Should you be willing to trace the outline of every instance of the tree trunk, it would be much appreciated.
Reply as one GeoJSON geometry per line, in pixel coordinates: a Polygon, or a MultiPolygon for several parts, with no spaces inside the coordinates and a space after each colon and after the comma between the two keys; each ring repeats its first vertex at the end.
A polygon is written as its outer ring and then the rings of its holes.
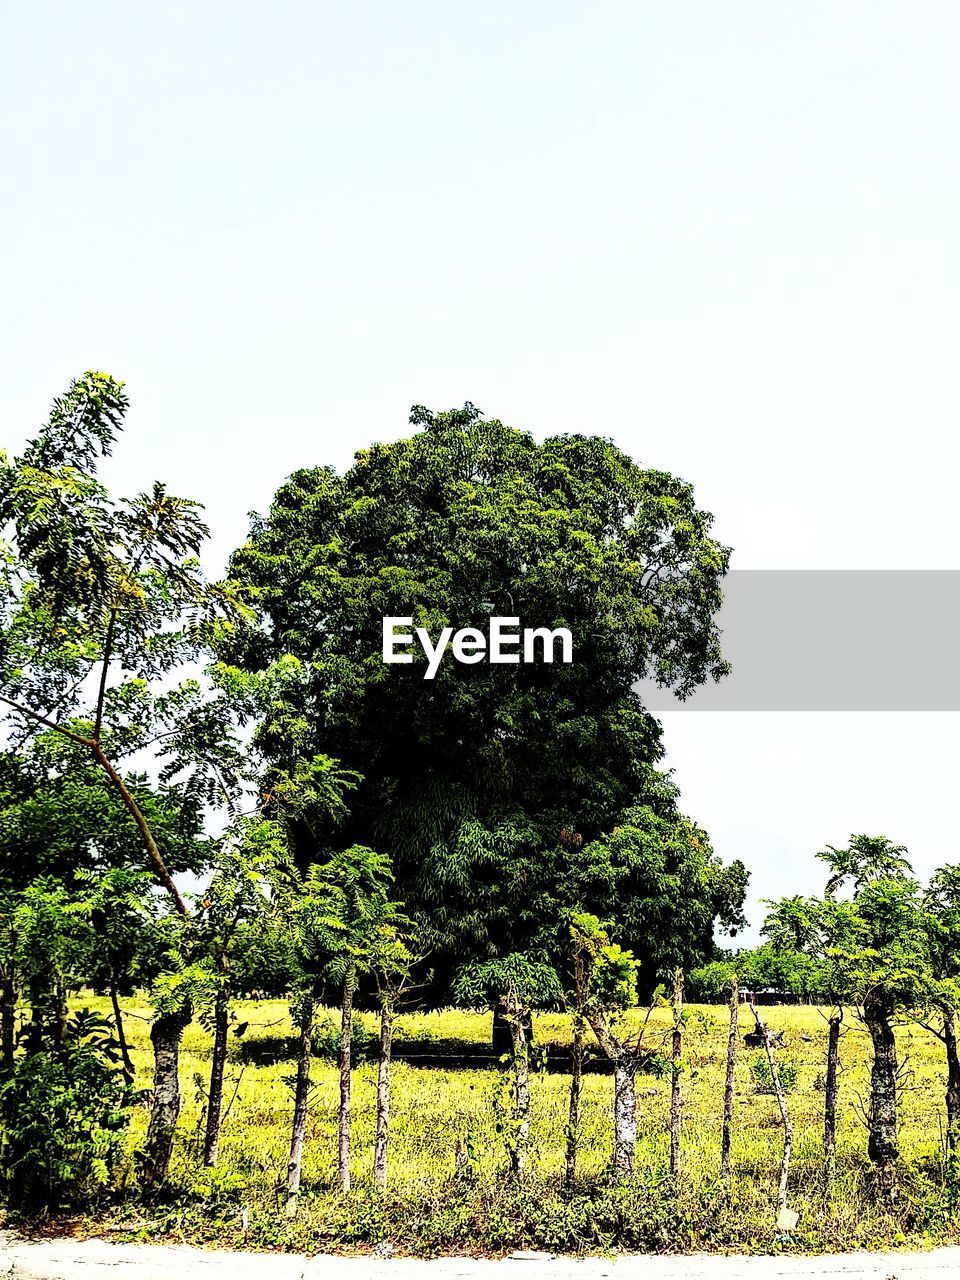
{"type": "Polygon", "coordinates": [[[289,1218],[296,1215],[302,1170],[302,1161],[309,1103],[314,1007],[314,996],[305,997],[300,1013],[297,1067],[291,1139],[287,1172],[285,1212],[289,1218]]]}
{"type": "Polygon", "coordinates": [[[674,976],[673,1009],[674,1022],[672,1035],[671,1062],[670,1145],[670,1175],[676,1178],[680,1165],[681,1118],[681,1080],[682,1030],[683,974],[681,968],[676,968],[674,976]]]}
{"type": "Polygon", "coordinates": [[[530,1119],[529,1059],[529,1046],[524,1023],[525,1010],[518,1010],[515,1017],[511,1017],[512,1053],[515,1091],[513,1121],[514,1129],[510,1146],[511,1166],[515,1175],[521,1177],[526,1170],[530,1119]]]}
{"type": "Polygon", "coordinates": [[[382,1003],[378,1063],[377,1102],[374,1161],[374,1177],[376,1185],[382,1188],[387,1185],[387,1158],[389,1131],[391,1061],[394,1009],[392,998],[385,995],[382,1003]]]}
{"type": "Polygon", "coordinates": [[[225,982],[217,992],[214,1008],[214,1039],[210,1075],[203,1161],[205,1166],[212,1167],[217,1164],[221,1121],[224,1076],[228,1044],[230,992],[225,982]]]}
{"type": "Polygon", "coordinates": [[[635,1077],[637,1065],[636,1056],[626,1049],[614,1061],[614,1171],[618,1177],[627,1177],[633,1174],[637,1134],[635,1077]]]}
{"type": "Polygon", "coordinates": [[[349,1192],[351,1186],[350,1173],[351,1065],[351,1044],[355,975],[351,969],[344,980],[342,1000],[340,1046],[339,1056],[340,1092],[338,1138],[338,1174],[342,1192],[349,1192]]]}
{"type": "Polygon", "coordinates": [[[942,1010],[943,1026],[943,1035],[948,1072],[945,1100],[947,1121],[947,1146],[948,1166],[951,1178],[954,1176],[954,1167],[960,1146],[960,1056],[958,1049],[954,1010],[945,1006],[942,1010]]]}
{"type": "Polygon", "coordinates": [[[10,967],[4,971],[0,986],[0,1069],[4,1075],[11,1075],[14,1069],[16,1001],[16,985],[11,962],[10,967]]]}
{"type": "Polygon", "coordinates": [[[579,1137],[585,1029],[582,1012],[576,1011],[573,1018],[573,1039],[571,1055],[571,1078],[569,1102],[569,1114],[567,1130],[565,1181],[568,1186],[575,1184],[579,1137]]]}
{"type": "Polygon", "coordinates": [[[118,1043],[124,1068],[129,1080],[133,1080],[135,1070],[129,1052],[128,1043],[126,1039],[124,1026],[115,976],[111,974],[110,987],[110,994],[118,1043]]]}
{"type": "Polygon", "coordinates": [[[153,1093],[143,1163],[143,1180],[146,1188],[159,1186],[166,1179],[181,1102],[179,1079],[179,1052],[183,1034],[192,1017],[192,1008],[188,1005],[178,1012],[156,1015],[150,1033],[154,1055],[153,1093]]]}
{"type": "Polygon", "coordinates": [[[868,1153],[876,1168],[881,1199],[889,1205],[896,1200],[896,1167],[899,1157],[896,1102],[897,1050],[892,1026],[893,1004],[881,989],[868,993],[863,1006],[863,1017],[873,1045],[873,1060],[871,1068],[871,1091],[868,1153]]]}
{"type": "MultiPolygon", "coordinates": [[[[494,1053],[501,1057],[506,1057],[512,1053],[513,1040],[510,1017],[505,1004],[501,1002],[494,1006],[493,1014],[492,1035],[491,1045],[494,1053]]],[[[532,1010],[527,1009],[521,1018],[528,1044],[532,1042],[533,1032],[533,1023],[532,1010]]]]}
{"type": "Polygon", "coordinates": [[[728,1194],[731,1186],[731,1156],[735,1082],[735,1071],[739,1034],[738,1026],[740,998],[738,979],[734,976],[731,986],[731,995],[729,1005],[729,1025],[726,1062],[721,1147],[721,1181],[728,1194]]]}
{"type": "Polygon", "coordinates": [[[841,1012],[831,1016],[829,1020],[828,1043],[824,1111],[824,1167],[825,1185],[828,1190],[832,1186],[836,1165],[836,1118],[838,1091],[839,1048],[842,1017],[841,1012]]]}
{"type": "Polygon", "coordinates": [[[783,1126],[784,1138],[777,1198],[778,1217],[786,1211],[789,1170],[792,1147],[792,1125],[789,1114],[774,1051],[771,1034],[761,1019],[754,1004],[752,1002],[750,1007],[756,1022],[757,1027],[762,1033],[773,1086],[783,1126]]]}

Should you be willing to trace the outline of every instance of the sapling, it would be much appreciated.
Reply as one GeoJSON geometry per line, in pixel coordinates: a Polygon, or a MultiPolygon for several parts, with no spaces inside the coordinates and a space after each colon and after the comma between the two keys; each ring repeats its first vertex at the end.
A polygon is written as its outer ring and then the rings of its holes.
{"type": "Polygon", "coordinates": [[[213,861],[213,876],[200,898],[196,914],[197,950],[207,955],[216,973],[214,996],[206,1019],[212,1025],[213,1037],[202,1162],[209,1168],[217,1164],[235,962],[253,947],[259,948],[271,921],[273,879],[287,852],[281,824],[256,815],[238,818],[221,837],[213,861]]]}
{"type": "Polygon", "coordinates": [[[412,968],[422,957],[415,958],[409,949],[408,940],[393,929],[385,932],[382,945],[374,969],[381,1009],[377,1069],[377,1098],[373,1170],[375,1184],[383,1189],[387,1183],[387,1165],[390,1119],[392,1048],[394,1021],[398,1004],[409,992],[408,985],[412,968]]]}
{"type": "Polygon", "coordinates": [[[339,1045],[338,1178],[342,1191],[350,1190],[350,1138],[353,1006],[359,977],[369,973],[396,944],[397,931],[408,923],[388,895],[391,876],[388,858],[365,846],[353,846],[333,853],[325,862],[311,864],[302,880],[293,874],[282,890],[282,905],[291,934],[300,995],[298,1069],[294,1121],[288,1167],[286,1209],[291,1216],[297,1210],[309,1084],[309,1053],[316,996],[320,986],[333,983],[339,986],[341,1011],[339,1045]]]}
{"type": "Polygon", "coordinates": [[[525,1174],[527,1166],[530,1113],[530,1042],[526,1033],[526,1026],[534,1007],[555,1007],[562,1002],[562,988],[555,969],[537,954],[513,953],[498,959],[464,966],[455,977],[454,990],[462,1002],[493,1009],[500,1005],[511,1035],[510,1060],[513,1102],[507,1137],[507,1145],[512,1172],[519,1177],[525,1174]]]}
{"type": "Polygon", "coordinates": [[[888,1207],[898,1199],[897,1170],[900,1154],[897,1126],[897,1098],[898,1062],[894,1023],[898,1014],[935,1004],[940,987],[932,971],[929,923],[917,882],[910,876],[904,848],[882,837],[852,836],[848,848],[830,848],[818,855],[831,869],[823,905],[832,989],[857,1008],[873,1043],[868,1120],[868,1154],[875,1167],[880,1198],[888,1207]],[[848,902],[835,899],[838,888],[850,884],[854,894],[848,902]]]}
{"type": "Polygon", "coordinates": [[[637,1134],[635,1077],[641,1061],[643,1035],[653,1007],[652,1003],[640,1032],[633,1036],[622,1034],[621,1015],[636,1004],[637,964],[632,954],[611,943],[606,929],[596,917],[586,913],[578,913],[572,919],[570,929],[576,945],[582,949],[585,962],[586,995],[584,1013],[598,1043],[613,1065],[614,1077],[614,1136],[613,1169],[617,1177],[628,1177],[634,1169],[637,1134]]]}
{"type": "Polygon", "coordinates": [[[930,1027],[943,1043],[947,1069],[945,1097],[947,1170],[951,1181],[955,1181],[960,1160],[960,1051],[958,1047],[955,1013],[960,1001],[960,865],[946,865],[936,872],[925,894],[924,903],[926,908],[932,961],[938,980],[934,1001],[940,1015],[940,1029],[930,1027]]]}

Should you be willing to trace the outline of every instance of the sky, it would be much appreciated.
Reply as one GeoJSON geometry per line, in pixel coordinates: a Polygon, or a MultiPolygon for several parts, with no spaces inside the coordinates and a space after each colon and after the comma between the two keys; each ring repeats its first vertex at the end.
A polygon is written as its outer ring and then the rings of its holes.
{"type": "MultiPolygon", "coordinates": [[[[707,3],[385,2],[0,0],[0,417],[3,445],[14,448],[43,420],[51,398],[84,368],[105,369],[126,380],[133,406],[108,479],[126,491],[158,479],[205,503],[215,536],[208,559],[215,572],[285,475],[303,464],[347,465],[356,448],[404,434],[410,406],[476,404],[488,415],[543,435],[578,430],[609,436],[640,461],[690,479],[739,569],[960,569],[955,537],[960,275],[960,10],[952,3],[707,3]]],[[[688,811],[706,826],[723,857],[742,857],[753,870],[752,919],[758,899],[817,887],[815,851],[856,831],[881,832],[908,845],[921,872],[960,856],[954,816],[956,713],[679,711],[663,713],[668,751],[688,811]]]]}

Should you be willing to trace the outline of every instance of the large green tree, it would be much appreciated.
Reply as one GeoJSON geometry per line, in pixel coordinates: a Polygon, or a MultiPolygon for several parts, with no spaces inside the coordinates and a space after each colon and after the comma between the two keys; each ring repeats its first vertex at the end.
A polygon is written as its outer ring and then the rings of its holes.
{"type": "MultiPolygon", "coordinates": [[[[711,536],[711,516],[697,507],[691,486],[664,472],[643,469],[603,437],[564,435],[543,440],[483,417],[470,405],[446,414],[413,409],[411,437],[362,451],[343,475],[324,467],[298,471],[279,490],[267,515],[255,519],[248,542],[234,554],[230,575],[243,584],[257,620],[230,629],[222,650],[225,665],[251,672],[283,671],[259,725],[258,744],[281,769],[312,752],[325,752],[362,777],[345,822],[331,835],[342,848],[357,842],[390,851],[400,897],[420,924],[441,978],[450,976],[455,961],[537,951],[545,921],[561,916],[560,886],[571,855],[618,825],[624,812],[642,802],[664,817],[676,817],[674,791],[655,767],[662,754],[659,728],[634,686],[649,677],[683,695],[725,671],[715,619],[729,552],[711,536]],[[574,643],[572,663],[499,664],[442,662],[433,680],[424,680],[426,660],[386,666],[381,655],[383,617],[409,616],[435,640],[443,627],[486,627],[491,614],[520,619],[523,627],[569,627],[574,643]]],[[[699,925],[673,931],[695,951],[711,931],[699,925]]],[[[669,913],[661,912],[656,927],[674,930],[669,913]]],[[[643,957],[642,939],[626,940],[643,957]]]]}

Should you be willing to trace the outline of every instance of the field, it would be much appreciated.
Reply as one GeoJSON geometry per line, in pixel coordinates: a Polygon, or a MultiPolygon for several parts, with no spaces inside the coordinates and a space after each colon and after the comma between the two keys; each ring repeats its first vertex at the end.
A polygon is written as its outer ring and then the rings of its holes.
{"type": "MultiPolygon", "coordinates": [[[[953,1241],[952,1198],[944,1182],[942,1146],[944,1069],[939,1043],[926,1029],[910,1023],[900,1026],[903,1193],[895,1217],[888,1216],[873,1202],[862,1111],[867,1095],[869,1041],[853,1019],[842,1036],[837,1180],[832,1195],[824,1196],[821,1146],[826,1019],[813,1007],[776,1007],[766,1010],[769,1027],[786,1032],[781,1058],[797,1068],[789,1103],[795,1129],[789,1203],[801,1217],[790,1237],[775,1232],[773,1203],[782,1141],[775,1099],[758,1088],[751,1065],[757,1054],[741,1046],[738,1065],[733,1190],[728,1202],[717,1182],[727,1013],[724,1007],[690,1007],[685,1041],[683,1168],[676,1186],[668,1178],[668,1081],[653,1075],[638,1076],[638,1174],[626,1186],[612,1186],[605,1173],[610,1156],[612,1079],[600,1073],[585,1076],[579,1186],[572,1193],[561,1188],[569,1075],[546,1069],[532,1078],[531,1173],[521,1185],[508,1178],[498,1119],[503,1114],[504,1078],[500,1070],[394,1064],[389,1190],[379,1195],[371,1182],[376,1067],[368,1060],[354,1070],[353,1192],[345,1198],[335,1186],[337,1075],[332,1057],[316,1059],[300,1215],[287,1223],[277,1205],[289,1140],[292,1063],[285,1055],[292,1030],[285,1001],[239,1003],[234,1027],[249,1024],[241,1037],[232,1032],[219,1166],[204,1171],[198,1155],[211,1039],[196,1021],[187,1031],[180,1067],[185,1106],[166,1199],[146,1207],[137,1197],[133,1162],[124,1172],[128,1194],[73,1227],[131,1238],[173,1238],[259,1248],[361,1248],[387,1241],[399,1252],[493,1252],[520,1247],[578,1250],[614,1248],[657,1249],[827,1250],[953,1241]]],[[[397,1051],[480,1052],[490,1045],[491,1015],[450,1010],[400,1016],[394,1040],[397,1051]]],[[[148,1007],[130,1000],[124,1012],[140,1085],[149,1086],[148,1007]]],[[[535,1041],[549,1048],[570,1043],[568,1018],[543,1013],[535,1018],[535,1041]]],[[[658,1049],[671,1015],[656,1009],[645,1039],[658,1049]]],[[[376,1033],[373,1014],[359,1015],[364,1032],[376,1033]]],[[[133,1137],[142,1137],[146,1114],[140,1108],[133,1137]]],[[[93,998],[83,1003],[106,1014],[108,1002],[93,998]]],[[[749,1031],[753,1019],[743,1010],[740,1029],[749,1031]]]]}

